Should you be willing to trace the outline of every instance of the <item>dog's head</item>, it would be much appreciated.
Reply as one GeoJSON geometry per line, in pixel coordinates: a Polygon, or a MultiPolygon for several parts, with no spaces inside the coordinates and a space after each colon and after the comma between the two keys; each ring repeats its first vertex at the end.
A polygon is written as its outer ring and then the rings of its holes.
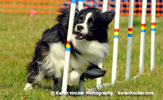
{"type": "Polygon", "coordinates": [[[92,40],[96,40],[100,42],[106,42],[107,40],[107,34],[108,24],[113,20],[115,13],[116,12],[101,12],[99,9],[95,8],[86,8],[88,9],[84,9],[79,12],[75,20],[74,32],[73,33],[75,37],[76,40],[80,40],[80,41],[84,39],[91,41],[92,40]]]}

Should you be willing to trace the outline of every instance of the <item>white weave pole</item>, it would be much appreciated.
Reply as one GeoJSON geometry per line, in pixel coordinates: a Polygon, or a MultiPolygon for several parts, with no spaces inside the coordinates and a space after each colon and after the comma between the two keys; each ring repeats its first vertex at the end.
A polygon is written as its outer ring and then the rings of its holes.
{"type": "Polygon", "coordinates": [[[107,10],[108,4],[108,0],[103,0],[103,7],[102,12],[106,12],[107,10]]]}
{"type": "Polygon", "coordinates": [[[140,49],[140,53],[139,66],[139,75],[143,73],[144,69],[144,56],[145,42],[145,36],[146,22],[146,12],[147,4],[147,0],[143,0],[142,7],[142,13],[141,26],[141,38],[140,49]]]}
{"type": "Polygon", "coordinates": [[[134,0],[130,0],[129,10],[129,14],[128,27],[128,34],[127,47],[127,51],[126,66],[126,80],[130,79],[130,73],[131,59],[131,55],[132,41],[132,36],[133,22],[133,14],[134,4],[134,0]]]}
{"type": "Polygon", "coordinates": [[[152,4],[151,15],[151,72],[154,68],[155,70],[155,38],[156,26],[155,22],[156,16],[156,0],[152,0],[152,4]]]}
{"type": "Polygon", "coordinates": [[[79,11],[83,9],[83,0],[78,0],[78,9],[79,11]]]}
{"type": "MultiPolygon", "coordinates": [[[[108,11],[107,10],[108,0],[103,0],[103,7],[102,12],[108,11]]],[[[96,85],[97,89],[100,89],[101,87],[101,77],[99,78],[97,78],[96,85]]],[[[99,68],[101,68],[102,70],[103,62],[99,62],[98,64],[99,68]]]]}
{"type": "Polygon", "coordinates": [[[76,5],[76,0],[71,0],[70,14],[69,19],[68,32],[66,46],[65,61],[64,70],[63,74],[62,89],[62,96],[65,96],[67,92],[67,87],[68,75],[69,65],[70,57],[71,47],[70,43],[71,37],[73,30],[73,26],[75,13],[76,5]]]}
{"type": "Polygon", "coordinates": [[[119,26],[120,12],[120,4],[121,0],[116,0],[116,8],[115,12],[116,12],[115,18],[115,22],[114,35],[114,40],[113,51],[113,55],[112,70],[112,81],[111,79],[113,85],[116,81],[117,64],[118,52],[118,45],[119,31],[119,26]]]}
{"type": "MultiPolygon", "coordinates": [[[[80,92],[84,92],[84,80],[80,80],[79,83],[79,90],[80,92]]],[[[83,9],[83,0],[78,0],[78,9],[79,11],[83,9]]]]}

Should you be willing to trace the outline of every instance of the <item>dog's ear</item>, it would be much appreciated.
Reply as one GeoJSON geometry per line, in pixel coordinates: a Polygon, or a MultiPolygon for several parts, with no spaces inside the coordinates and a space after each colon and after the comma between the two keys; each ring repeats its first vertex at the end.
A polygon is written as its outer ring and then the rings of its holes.
{"type": "Polygon", "coordinates": [[[111,11],[105,11],[107,12],[103,12],[102,15],[104,21],[107,22],[107,26],[114,18],[115,14],[115,12],[111,11]]]}

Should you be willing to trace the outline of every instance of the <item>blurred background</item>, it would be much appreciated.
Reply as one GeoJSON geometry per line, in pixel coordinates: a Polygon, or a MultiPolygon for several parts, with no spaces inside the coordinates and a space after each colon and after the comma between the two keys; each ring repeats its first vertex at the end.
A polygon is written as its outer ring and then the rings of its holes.
{"type": "MultiPolygon", "coordinates": [[[[55,13],[55,14],[59,13],[57,12],[59,8],[65,8],[70,6],[71,0],[0,0],[0,12],[5,12],[12,13],[10,12],[19,13],[28,13],[32,10],[35,10],[37,14],[38,13],[45,14],[47,13],[50,14],[55,13]]],[[[84,8],[91,7],[96,7],[100,9],[102,9],[102,6],[103,0],[84,0],[84,8]]],[[[120,15],[128,15],[129,13],[129,1],[131,0],[121,0],[121,5],[120,9],[121,9],[120,15]]],[[[134,15],[138,15],[139,16],[141,15],[142,7],[142,0],[135,0],[134,7],[134,15]]],[[[163,0],[156,0],[156,16],[163,16],[163,0]]],[[[114,11],[115,9],[115,4],[116,0],[108,0],[108,10],[110,10],[114,11]]],[[[147,15],[150,15],[151,11],[151,0],[147,0],[147,15]]],[[[78,8],[78,3],[77,6],[78,8]]]]}

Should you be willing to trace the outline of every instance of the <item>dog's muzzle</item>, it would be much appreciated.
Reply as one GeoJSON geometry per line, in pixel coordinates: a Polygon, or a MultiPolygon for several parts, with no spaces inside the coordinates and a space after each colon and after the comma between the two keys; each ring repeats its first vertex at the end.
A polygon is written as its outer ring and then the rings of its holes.
{"type": "Polygon", "coordinates": [[[85,38],[87,36],[84,34],[82,34],[82,32],[84,28],[82,25],[78,25],[76,26],[74,32],[75,30],[74,35],[75,33],[75,37],[77,40],[81,40],[85,38]]]}

